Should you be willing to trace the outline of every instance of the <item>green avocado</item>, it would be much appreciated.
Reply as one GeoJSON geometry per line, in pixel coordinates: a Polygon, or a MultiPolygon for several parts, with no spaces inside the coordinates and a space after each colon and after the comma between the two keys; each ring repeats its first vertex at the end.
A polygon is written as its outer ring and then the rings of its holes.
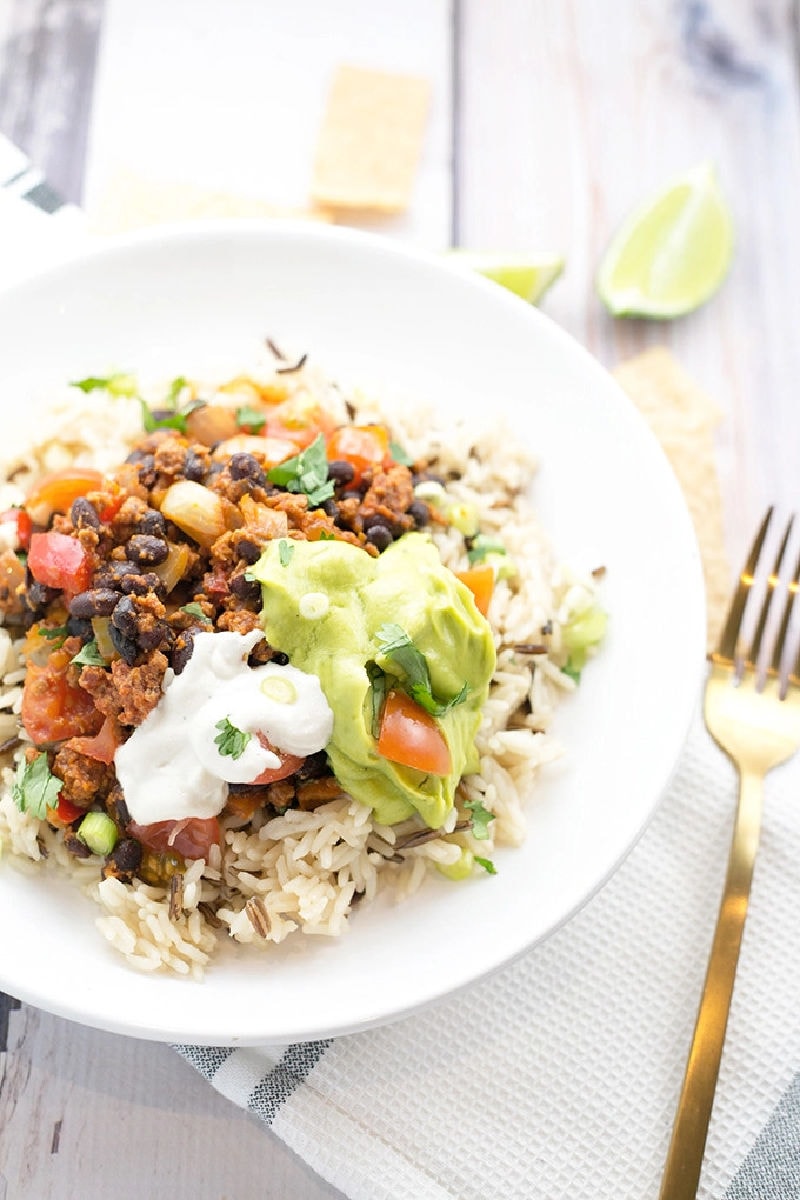
{"type": "Polygon", "coordinates": [[[475,738],[496,660],[490,625],[476,608],[471,592],[441,562],[435,546],[426,535],[409,532],[376,558],[344,541],[274,541],[267,546],[251,573],[262,584],[262,624],[268,641],[288,655],[293,666],[317,676],[334,714],[333,734],[326,749],[336,778],[353,797],[372,808],[379,823],[391,825],[418,813],[430,828],[439,828],[453,806],[455,789],[462,775],[479,769],[475,738]],[[378,754],[372,731],[372,687],[366,665],[376,664],[402,687],[403,671],[382,651],[376,634],[384,624],[400,625],[427,661],[434,696],[443,703],[459,694],[466,684],[466,697],[437,718],[450,750],[452,769],[448,776],[434,776],[389,761],[378,754]]]}

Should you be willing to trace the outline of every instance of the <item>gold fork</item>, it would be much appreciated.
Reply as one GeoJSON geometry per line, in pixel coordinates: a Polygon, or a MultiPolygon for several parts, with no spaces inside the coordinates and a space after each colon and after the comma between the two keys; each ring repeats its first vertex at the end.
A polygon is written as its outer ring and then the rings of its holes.
{"type": "Polygon", "coordinates": [[[749,648],[744,654],[740,649],[743,621],[773,513],[770,507],[758,531],[733,596],[718,648],[712,655],[704,708],[707,729],[739,770],[739,794],[727,873],[704,985],[659,1196],[660,1200],[692,1200],[696,1197],[724,1041],[759,838],[763,800],[763,780],[768,771],[791,757],[800,745],[800,653],[791,664],[786,659],[794,603],[800,588],[800,557],[789,585],[772,647],[764,646],[772,600],[781,585],[780,574],[793,522],[788,522],[766,584],[766,594],[758,615],[749,648]]]}

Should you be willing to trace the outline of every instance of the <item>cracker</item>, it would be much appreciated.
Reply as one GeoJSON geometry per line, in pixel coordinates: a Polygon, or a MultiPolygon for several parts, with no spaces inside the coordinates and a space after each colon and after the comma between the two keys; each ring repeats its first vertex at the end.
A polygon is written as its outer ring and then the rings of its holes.
{"type": "Polygon", "coordinates": [[[311,194],[316,203],[336,209],[377,211],[383,213],[401,212],[408,207],[421,152],[430,99],[430,86],[427,80],[418,77],[387,73],[341,65],[333,80],[316,148],[311,194]]]}
{"type": "Polygon", "coordinates": [[[89,228],[94,232],[117,233],[166,222],[198,219],[271,217],[331,221],[331,214],[317,207],[301,208],[280,207],[260,199],[181,183],[148,179],[132,172],[120,170],[113,175],[98,204],[88,211],[89,228]]]}
{"type": "Polygon", "coordinates": [[[700,549],[706,588],[708,647],[715,646],[727,609],[731,585],[731,571],[725,547],[722,500],[715,459],[714,430],[721,420],[721,413],[706,394],[700,390],[665,349],[657,348],[645,352],[617,368],[614,375],[644,416],[665,451],[681,487],[691,515],[700,549]]]}

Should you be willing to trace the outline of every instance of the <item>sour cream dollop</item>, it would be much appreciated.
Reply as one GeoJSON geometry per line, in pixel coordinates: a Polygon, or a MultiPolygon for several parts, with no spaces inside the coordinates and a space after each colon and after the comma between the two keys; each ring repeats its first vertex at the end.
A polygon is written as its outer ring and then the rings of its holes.
{"type": "Polygon", "coordinates": [[[131,818],[138,824],[216,816],[225,805],[229,783],[252,783],[263,771],[278,767],[280,759],[258,739],[259,732],[277,750],[303,757],[326,747],[333,731],[333,714],[316,676],[291,667],[269,664],[251,669],[246,657],[263,636],[258,630],[245,635],[229,632],[196,634],[191,658],[181,674],[165,681],[164,694],[155,708],[114,755],[116,771],[131,818]],[[242,734],[235,756],[221,753],[220,724],[227,722],[242,734]]]}

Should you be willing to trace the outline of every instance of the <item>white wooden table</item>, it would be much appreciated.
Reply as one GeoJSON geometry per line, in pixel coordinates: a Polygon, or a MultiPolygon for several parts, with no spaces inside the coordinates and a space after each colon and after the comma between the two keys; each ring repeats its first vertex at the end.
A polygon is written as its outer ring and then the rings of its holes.
{"type": "MultiPolygon", "coordinates": [[[[24,147],[64,195],[96,207],[120,168],[162,181],[186,182],[293,205],[305,201],[313,142],[331,69],[340,62],[410,71],[432,80],[435,101],[412,212],[382,228],[435,249],[453,242],[475,248],[560,251],[568,269],[546,300],[544,308],[609,367],[648,345],[665,344],[725,413],[717,444],[730,554],[737,562],[758,516],[770,500],[788,509],[797,495],[800,434],[800,98],[797,79],[798,26],[793,5],[776,0],[624,0],[594,5],[573,0],[294,0],[0,0],[0,130],[24,147]],[[697,314],[673,324],[611,321],[595,297],[592,277],[611,231],[632,204],[672,176],[708,158],[716,163],[737,224],[737,252],[730,278],[717,298],[697,314]]],[[[336,1195],[255,1121],[218,1096],[167,1047],[91,1031],[9,1001],[0,1003],[0,1200],[143,1197],[318,1200],[336,1195]]]]}

